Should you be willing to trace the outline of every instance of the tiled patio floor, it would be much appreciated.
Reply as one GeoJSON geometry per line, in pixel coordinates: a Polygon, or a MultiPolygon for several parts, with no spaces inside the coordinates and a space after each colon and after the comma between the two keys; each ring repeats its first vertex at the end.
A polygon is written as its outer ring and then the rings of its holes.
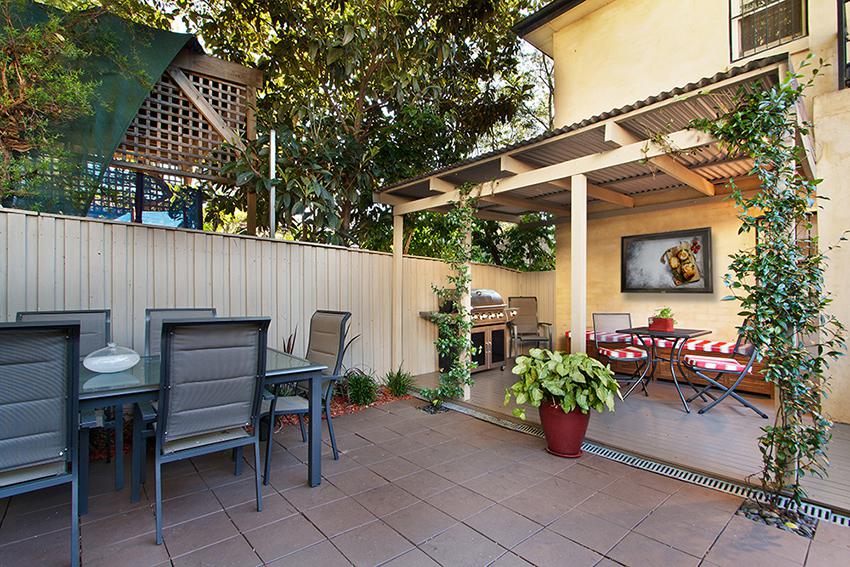
{"type": "MultiPolygon", "coordinates": [[[[228,453],[171,465],[166,470],[164,515],[165,545],[155,546],[152,504],[146,497],[137,506],[130,503],[127,491],[112,492],[109,467],[93,466],[95,492],[81,529],[83,565],[257,566],[419,565],[470,566],[486,565],[629,566],[705,565],[758,567],[850,565],[850,530],[822,523],[813,542],[773,528],[760,526],[734,515],[739,499],[588,455],[576,460],[558,459],[543,452],[543,441],[452,412],[431,417],[415,409],[416,401],[394,403],[334,420],[343,455],[337,463],[326,454],[323,466],[325,481],[316,489],[306,487],[306,448],[293,426],[278,434],[272,485],[265,492],[263,513],[255,512],[251,468],[234,478],[228,453]]],[[[67,565],[69,490],[60,489],[0,501],[0,566],[67,565]]]]}

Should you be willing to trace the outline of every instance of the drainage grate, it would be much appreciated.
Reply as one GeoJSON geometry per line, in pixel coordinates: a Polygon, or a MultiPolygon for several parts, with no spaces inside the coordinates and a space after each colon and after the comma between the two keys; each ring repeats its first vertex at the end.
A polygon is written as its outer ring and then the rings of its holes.
{"type": "MultiPolygon", "coordinates": [[[[586,441],[582,447],[586,452],[631,466],[682,481],[727,493],[747,499],[762,501],[766,500],[764,492],[760,489],[729,481],[716,478],[641,457],[586,441]]],[[[517,423],[504,419],[458,404],[446,402],[445,407],[504,428],[510,429],[543,438],[543,431],[539,426],[526,423],[517,423]]],[[[850,517],[832,510],[824,506],[804,501],[801,506],[790,506],[805,514],[846,527],[850,527],[850,517]]],[[[781,505],[785,506],[789,499],[782,499],[781,505]]]]}

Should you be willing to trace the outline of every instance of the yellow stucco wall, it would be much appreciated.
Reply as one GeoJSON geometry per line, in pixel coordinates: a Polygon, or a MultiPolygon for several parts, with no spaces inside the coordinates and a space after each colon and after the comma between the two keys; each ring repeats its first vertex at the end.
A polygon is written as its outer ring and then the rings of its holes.
{"type": "MultiPolygon", "coordinates": [[[[843,205],[850,188],[850,90],[837,91],[836,43],[837,23],[835,0],[808,0],[808,36],[742,60],[732,61],[729,45],[729,4],[727,0],[615,0],[578,19],[565,16],[551,23],[556,82],[556,126],[564,126],[710,76],[753,59],[788,52],[796,68],[809,52],[831,64],[810,92],[805,105],[814,122],[815,150],[819,177],[825,178],[820,192],[832,198],[819,213],[819,228],[823,245],[835,243],[843,231],[850,229],[850,208],[843,205]]],[[[719,301],[727,293],[721,281],[730,253],[750,242],[738,236],[734,207],[727,202],[673,210],[590,221],[588,236],[588,324],[592,311],[630,311],[635,322],[643,322],[657,306],[671,305],[682,325],[711,328],[718,337],[732,337],[738,320],[734,303],[719,301]],[[709,296],[621,294],[619,290],[620,236],[702,226],[712,226],[715,293],[709,296]]],[[[557,230],[556,329],[560,338],[569,324],[569,225],[562,225],[557,230]]],[[[850,243],[844,249],[833,251],[826,286],[837,296],[832,310],[850,327],[850,292],[844,291],[850,278],[850,243]]],[[[850,356],[837,362],[830,371],[833,393],[826,407],[835,420],[850,423],[850,356]]],[[[561,337],[559,347],[566,347],[561,337]]]]}
{"type": "MultiPolygon", "coordinates": [[[[720,300],[729,293],[722,280],[729,262],[728,258],[731,253],[752,244],[752,236],[738,236],[734,204],[728,201],[717,201],[704,205],[591,220],[588,224],[588,250],[587,301],[588,325],[592,324],[591,313],[596,312],[630,312],[635,325],[646,324],[647,319],[658,307],[671,306],[681,327],[710,329],[718,339],[735,338],[735,327],[738,322],[736,302],[720,300]],[[620,293],[620,249],[622,236],[698,228],[712,226],[712,259],[714,290],[713,294],[639,293],[620,293]]],[[[556,307],[555,330],[559,339],[558,348],[565,348],[564,335],[570,324],[570,224],[564,224],[557,227],[556,290],[556,307]]]]}

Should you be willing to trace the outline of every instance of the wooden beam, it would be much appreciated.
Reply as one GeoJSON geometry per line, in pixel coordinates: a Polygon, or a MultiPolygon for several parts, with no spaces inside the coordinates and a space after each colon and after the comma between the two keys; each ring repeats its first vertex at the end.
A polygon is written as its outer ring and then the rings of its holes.
{"type": "Polygon", "coordinates": [[[447,181],[441,179],[437,177],[432,177],[428,179],[429,185],[429,190],[440,193],[445,193],[456,189],[458,187],[456,185],[447,181]]]}
{"type": "Polygon", "coordinates": [[[483,220],[492,220],[502,222],[507,222],[515,224],[522,224],[521,218],[519,216],[487,210],[480,210],[475,213],[477,217],[483,220]]]}
{"type": "Polygon", "coordinates": [[[391,361],[393,370],[399,368],[403,361],[403,271],[404,219],[403,215],[393,215],[392,281],[391,304],[392,319],[391,324],[391,361]]]}
{"type": "MultiPolygon", "coordinates": [[[[549,182],[614,166],[627,164],[665,155],[665,149],[641,142],[577,158],[556,164],[539,168],[507,178],[483,183],[479,186],[479,195],[493,195],[506,192],[520,188],[549,182]]],[[[459,200],[458,190],[444,193],[416,200],[399,206],[399,213],[404,214],[437,207],[459,200]]],[[[714,143],[714,138],[704,133],[691,130],[681,130],[667,136],[675,147],[685,150],[714,143]]]]}
{"type": "MultiPolygon", "coordinates": [[[[661,155],[647,159],[653,165],[668,175],[706,195],[714,196],[714,187],[712,183],[700,175],[681,164],[669,155],[661,155]]],[[[647,148],[659,145],[650,140],[642,140],[618,124],[612,121],[605,124],[605,141],[614,143],[622,147],[641,142],[645,143],[647,148]]]]}
{"type": "MultiPolygon", "coordinates": [[[[629,196],[610,189],[598,186],[588,183],[587,186],[588,195],[597,199],[627,207],[634,207],[634,199],[629,196]]],[[[537,168],[528,163],[515,158],[511,156],[506,155],[501,158],[501,171],[517,174],[529,172],[537,168]]],[[[570,190],[570,183],[565,180],[553,180],[550,184],[565,189],[570,190]]]]}
{"type": "Polygon", "coordinates": [[[540,199],[521,198],[508,195],[482,195],[481,199],[497,204],[519,208],[523,210],[546,212],[556,215],[563,215],[567,211],[566,206],[556,203],[540,199]]]}
{"type": "Polygon", "coordinates": [[[263,73],[259,70],[221,59],[192,51],[184,48],[174,59],[173,64],[180,68],[232,82],[258,87],[262,86],[263,73]]]}
{"type": "Polygon", "coordinates": [[[571,353],[586,352],[585,332],[587,320],[587,189],[585,176],[581,175],[571,176],[572,197],[571,201],[570,254],[570,288],[571,308],[570,313],[571,353]]]}
{"type": "Polygon", "coordinates": [[[217,132],[229,143],[240,149],[244,149],[244,145],[237,133],[230,128],[221,116],[194,86],[186,75],[178,68],[171,66],[168,70],[169,74],[181,90],[200,113],[209,123],[213,129],[217,132]]]}

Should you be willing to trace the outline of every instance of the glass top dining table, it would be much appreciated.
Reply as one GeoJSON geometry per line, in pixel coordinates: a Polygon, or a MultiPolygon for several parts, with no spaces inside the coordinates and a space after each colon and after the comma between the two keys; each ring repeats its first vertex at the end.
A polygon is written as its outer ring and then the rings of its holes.
{"type": "MultiPolygon", "coordinates": [[[[110,373],[95,373],[80,365],[79,380],[79,409],[93,409],[156,400],[159,394],[161,365],[159,356],[144,357],[132,368],[122,372],[110,373]]],[[[310,486],[317,486],[321,481],[322,407],[321,386],[327,367],[268,347],[266,359],[265,385],[274,385],[293,382],[309,382],[308,472],[310,486]]]]}

